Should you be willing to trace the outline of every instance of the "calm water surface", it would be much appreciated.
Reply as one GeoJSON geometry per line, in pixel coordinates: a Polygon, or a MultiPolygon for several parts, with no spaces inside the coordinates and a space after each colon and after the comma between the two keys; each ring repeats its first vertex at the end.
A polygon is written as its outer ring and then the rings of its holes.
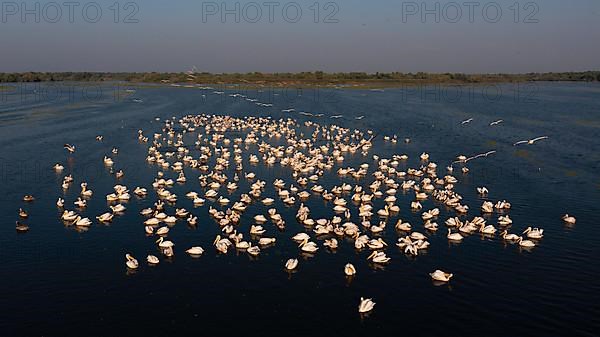
{"type": "MultiPolygon", "coordinates": [[[[0,327],[6,336],[222,335],[298,335],[302,333],[355,336],[405,334],[413,336],[600,336],[600,252],[598,216],[600,209],[600,85],[567,83],[530,85],[523,93],[515,85],[463,88],[388,89],[383,92],[364,90],[226,90],[221,96],[210,90],[146,86],[126,93],[130,86],[114,84],[19,85],[0,91],[1,227],[0,327]],[[507,199],[514,205],[509,213],[514,222],[511,231],[519,233],[529,225],[545,228],[545,238],[530,252],[498,239],[472,235],[459,244],[448,244],[443,226],[438,233],[428,234],[431,248],[413,259],[392,245],[385,251],[393,260],[383,268],[366,262],[368,251],[356,252],[350,242],[343,242],[335,253],[322,248],[312,257],[301,256],[290,236],[305,229],[293,219],[297,207],[284,207],[278,198],[275,205],[288,221],[284,233],[267,224],[269,236],[277,237],[277,244],[251,259],[246,253],[217,254],[210,245],[219,228],[206,212],[210,204],[196,208],[182,195],[191,190],[202,190],[196,182],[199,172],[187,169],[188,184],[171,188],[181,198],[177,205],[191,210],[200,220],[196,229],[179,220],[168,236],[177,244],[174,257],[150,268],[143,260],[147,253],[157,254],[154,240],[145,236],[139,211],[156,201],[152,191],[146,199],[133,197],[126,205],[128,210],[109,225],[94,224],[85,233],[63,226],[54,202],[64,196],[69,210],[80,189],[74,186],[64,194],[59,185],[64,174],[73,173],[76,183],[86,180],[95,193],[83,215],[94,218],[108,209],[104,197],[117,182],[101,163],[114,145],[120,149],[114,168],[126,171],[121,184],[150,188],[157,168],[144,162],[147,145],[137,142],[137,129],[143,129],[148,136],[161,128],[155,118],[179,117],[192,113],[290,117],[377,132],[371,155],[409,154],[410,159],[400,168],[419,167],[418,155],[426,150],[439,165],[438,174],[456,155],[498,150],[495,155],[468,163],[469,174],[455,173],[460,181],[456,188],[471,208],[470,216],[478,215],[482,201],[474,187],[487,185],[491,201],[507,199]],[[450,284],[435,287],[427,274],[438,268],[455,273],[450,284]],[[29,211],[30,232],[18,235],[14,227],[19,206],[29,211]],[[373,298],[377,305],[369,317],[361,317],[356,310],[361,296],[373,298]],[[126,271],[123,255],[130,251],[141,261],[137,272],[126,271]],[[299,270],[291,275],[283,270],[283,263],[290,257],[300,257],[299,270]],[[513,142],[545,135],[551,137],[532,146],[512,147],[513,142]],[[189,257],[183,250],[198,244],[207,250],[199,260],[189,257]],[[351,281],[344,276],[342,266],[351,261],[359,271],[351,281]],[[238,92],[274,106],[262,107],[242,98],[228,96],[238,92]],[[577,225],[567,227],[559,218],[566,212],[577,217],[577,225]],[[382,136],[395,134],[412,142],[384,143],[382,136]],[[76,144],[77,152],[70,157],[62,147],[64,143],[76,144]],[[29,193],[38,197],[34,203],[23,205],[21,197],[29,193]],[[66,166],[62,176],[51,168],[57,161],[66,166]],[[298,111],[324,114],[319,118],[300,115],[298,111]],[[505,122],[493,128],[487,124],[501,118],[505,122]],[[345,117],[335,121],[327,117],[338,113],[345,117]],[[103,143],[94,140],[97,134],[105,135],[103,143]],[[468,125],[459,122],[473,117],[468,125]],[[281,112],[294,107],[296,112],[281,112]]],[[[290,176],[289,168],[244,165],[267,181],[265,195],[274,194],[272,179],[290,176]]],[[[415,195],[399,193],[400,217],[424,233],[419,213],[410,212],[409,203],[415,195]]],[[[332,217],[332,209],[320,197],[307,200],[313,218],[332,217]]],[[[254,214],[267,213],[264,205],[254,202],[244,214],[240,227],[247,232],[254,214]]],[[[372,158],[358,153],[348,157],[343,166],[373,163],[372,158]]],[[[319,183],[327,188],[354,180],[332,174],[319,183]]],[[[392,217],[383,237],[390,244],[399,236],[392,227],[398,217],[392,217]]],[[[241,188],[229,197],[234,200],[247,190],[248,182],[241,182],[241,188]]],[[[452,214],[441,206],[440,224],[452,214]]],[[[427,199],[424,209],[440,206],[427,199]]],[[[375,209],[382,208],[382,200],[374,202],[375,209]]]]}

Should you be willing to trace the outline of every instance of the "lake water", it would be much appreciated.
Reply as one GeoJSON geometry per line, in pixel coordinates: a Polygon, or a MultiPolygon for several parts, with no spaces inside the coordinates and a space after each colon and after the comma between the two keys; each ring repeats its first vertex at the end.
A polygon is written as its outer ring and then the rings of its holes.
{"type": "MultiPolygon", "coordinates": [[[[600,90],[599,84],[553,83],[485,86],[401,88],[382,91],[337,89],[270,89],[258,90],[206,89],[159,86],[134,86],[126,84],[18,84],[0,89],[0,158],[1,162],[0,251],[2,262],[0,284],[0,326],[5,336],[221,335],[272,336],[310,334],[317,336],[385,336],[405,334],[417,336],[600,336],[600,227],[597,219],[600,208],[600,90]],[[368,250],[356,252],[350,240],[343,240],[335,253],[322,248],[312,257],[302,257],[291,236],[305,229],[293,219],[298,205],[286,208],[278,199],[275,205],[288,221],[283,233],[267,224],[268,234],[277,238],[276,246],[263,250],[257,259],[233,250],[224,256],[210,246],[219,229],[207,211],[212,202],[196,208],[182,195],[191,190],[202,191],[196,180],[199,173],[187,169],[188,184],[171,188],[180,198],[179,204],[199,217],[197,229],[180,220],[168,236],[176,243],[175,256],[151,268],[144,262],[146,254],[157,254],[155,241],[144,234],[140,209],[152,206],[156,197],[150,185],[158,169],[144,161],[147,145],[137,141],[138,128],[150,136],[162,126],[154,117],[164,119],[194,113],[265,116],[332,123],[351,128],[370,129],[377,133],[370,156],[349,155],[343,166],[373,163],[372,155],[408,154],[409,160],[402,167],[420,167],[418,156],[425,150],[438,165],[438,173],[459,154],[471,155],[496,149],[495,155],[469,162],[469,174],[453,173],[461,182],[455,186],[471,209],[469,216],[478,215],[482,199],[475,191],[477,186],[488,186],[490,199],[511,201],[512,232],[519,233],[529,225],[545,229],[543,240],[529,252],[496,236],[492,238],[472,235],[459,244],[449,244],[443,222],[453,214],[442,206],[438,233],[425,233],[419,212],[411,212],[409,205],[415,194],[398,192],[399,216],[429,236],[430,248],[417,257],[409,257],[393,244],[385,250],[392,260],[382,268],[367,262],[368,250]],[[94,224],[84,233],[63,225],[54,201],[63,196],[70,210],[79,192],[78,182],[87,181],[94,194],[83,214],[93,219],[108,209],[104,197],[116,182],[101,161],[114,145],[120,149],[114,168],[126,171],[119,183],[149,188],[148,198],[131,198],[126,211],[109,225],[94,224]],[[14,226],[20,206],[29,211],[29,233],[17,234],[14,226]],[[438,268],[454,273],[450,284],[434,285],[427,274],[438,268]],[[366,318],[357,313],[360,296],[375,299],[376,307],[366,318]],[[125,268],[123,255],[129,251],[140,260],[140,268],[132,273],[125,268]],[[76,184],[63,195],[60,183],[64,174],[73,173],[76,184]],[[291,256],[301,259],[297,273],[287,273],[282,266],[291,256]],[[513,147],[514,141],[546,135],[550,137],[533,145],[513,147]],[[183,251],[193,245],[202,245],[207,252],[196,260],[183,251]],[[350,281],[343,273],[343,266],[352,261],[359,273],[350,281]],[[577,224],[568,226],[560,220],[565,212],[577,217],[577,224]],[[235,92],[274,106],[260,106],[241,97],[231,97],[235,92]],[[76,144],[78,150],[70,157],[63,148],[64,143],[76,144]],[[28,205],[21,201],[24,194],[32,194],[38,199],[28,205]],[[51,170],[56,161],[66,166],[62,175],[51,170]],[[383,136],[397,134],[399,143],[383,142],[383,136]],[[303,116],[300,111],[324,115],[320,117],[303,116]],[[500,118],[505,122],[493,127],[488,124],[500,118]],[[95,141],[96,134],[105,136],[102,142],[95,141]],[[296,112],[281,112],[292,107],[296,112]]],[[[268,183],[264,195],[274,194],[272,179],[291,176],[288,168],[245,165],[268,183]]],[[[318,197],[309,198],[312,218],[332,217],[331,207],[318,197]]],[[[266,207],[254,202],[244,214],[241,225],[247,231],[255,214],[266,213],[266,207]]],[[[355,180],[332,174],[320,182],[327,188],[355,180]]],[[[390,244],[399,237],[393,226],[398,217],[392,217],[382,237],[390,244]]],[[[241,187],[229,197],[234,201],[250,185],[242,179],[241,187]]],[[[424,210],[439,206],[430,199],[424,202],[424,210]]],[[[373,208],[381,208],[384,202],[377,200],[373,208]]]]}

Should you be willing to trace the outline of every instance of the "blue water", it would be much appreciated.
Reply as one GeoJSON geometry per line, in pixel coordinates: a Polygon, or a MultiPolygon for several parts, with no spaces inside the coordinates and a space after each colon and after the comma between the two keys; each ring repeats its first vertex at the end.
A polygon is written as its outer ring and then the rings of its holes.
{"type": "MultiPolygon", "coordinates": [[[[600,210],[600,88],[599,84],[569,83],[506,84],[489,86],[402,88],[379,91],[347,89],[266,89],[224,88],[204,89],[111,83],[95,84],[65,83],[61,84],[16,84],[0,91],[1,206],[0,251],[2,262],[0,326],[7,336],[128,335],[273,335],[310,333],[314,335],[381,336],[408,334],[415,336],[597,336],[600,332],[600,274],[597,214],[600,210]],[[406,153],[410,159],[399,168],[420,167],[418,156],[426,150],[438,165],[438,175],[459,154],[471,155],[496,149],[495,155],[468,162],[469,174],[453,173],[460,181],[456,188],[475,217],[483,200],[474,189],[485,184],[493,201],[508,199],[511,203],[512,232],[519,233],[529,225],[544,228],[544,239],[530,252],[499,239],[472,235],[459,244],[449,244],[444,226],[435,234],[423,230],[419,212],[409,210],[413,194],[398,192],[400,215],[391,219],[382,237],[390,244],[399,237],[393,226],[399,216],[430,238],[431,248],[416,257],[409,257],[392,244],[385,251],[393,259],[383,268],[365,261],[369,251],[355,251],[351,240],[343,240],[335,253],[322,248],[323,238],[313,239],[322,247],[313,257],[301,256],[291,236],[306,229],[293,219],[298,206],[286,207],[277,199],[275,206],[284,216],[288,226],[282,232],[267,224],[268,235],[278,238],[275,246],[263,250],[257,259],[231,249],[228,255],[219,254],[210,246],[219,229],[207,211],[212,202],[197,208],[183,195],[191,190],[201,191],[195,171],[186,168],[187,184],[171,188],[180,197],[178,203],[199,217],[196,229],[179,220],[168,236],[176,243],[175,256],[151,268],[143,260],[148,253],[158,254],[154,240],[145,235],[139,210],[151,206],[157,199],[150,186],[157,169],[144,161],[147,145],[137,141],[137,129],[150,136],[162,126],[154,119],[200,113],[291,118],[372,131],[377,135],[370,156],[348,155],[342,166],[355,166],[364,162],[375,165],[371,155],[388,156],[406,153]],[[93,224],[88,231],[79,232],[61,223],[55,201],[60,196],[66,199],[69,210],[80,189],[74,186],[64,194],[60,186],[63,175],[72,173],[77,184],[86,180],[95,194],[82,214],[92,218],[108,210],[104,197],[117,181],[101,162],[114,145],[120,149],[114,164],[126,174],[118,183],[149,188],[148,198],[132,198],[126,205],[127,211],[109,225],[93,224]],[[451,283],[436,287],[427,274],[438,268],[454,273],[451,283]],[[29,212],[29,233],[17,234],[14,226],[20,206],[29,212]],[[363,318],[356,310],[361,296],[375,299],[375,310],[363,318]],[[125,270],[124,253],[133,253],[142,264],[135,273],[125,270]],[[183,251],[194,244],[206,248],[204,256],[194,260],[183,251]],[[298,271],[289,275],[282,266],[291,256],[300,258],[298,271]],[[516,141],[545,135],[550,137],[531,146],[511,146],[516,141]],[[343,266],[352,261],[359,273],[349,281],[343,274],[343,266]],[[577,224],[567,227],[560,219],[565,212],[577,217],[577,224]],[[230,94],[239,93],[273,105],[265,107],[230,94]],[[64,143],[76,144],[78,150],[70,157],[63,148],[64,143]],[[56,161],[66,166],[62,175],[51,170],[56,161]],[[24,194],[34,194],[36,201],[25,205],[21,200],[24,194]],[[397,144],[382,141],[384,135],[400,137],[397,144]],[[320,118],[301,115],[299,111],[324,115],[320,118]],[[493,127],[487,124],[500,118],[505,122],[493,127]],[[104,135],[104,142],[95,141],[95,135],[104,135]],[[328,118],[341,113],[341,120],[328,118]],[[292,107],[296,112],[281,112],[292,107]]],[[[287,167],[244,166],[268,182],[264,195],[274,195],[273,178],[291,176],[287,167]]],[[[331,205],[314,196],[306,202],[314,219],[333,216],[331,205]]],[[[240,225],[247,231],[255,214],[266,214],[267,207],[255,202],[245,212],[240,225]]],[[[356,183],[352,177],[340,178],[332,171],[318,183],[330,188],[343,182],[356,183]]],[[[454,213],[428,199],[423,209],[440,208],[439,224],[454,213]]],[[[243,178],[239,189],[228,197],[234,200],[250,186],[243,178]]],[[[375,200],[374,210],[384,204],[375,200]]]]}

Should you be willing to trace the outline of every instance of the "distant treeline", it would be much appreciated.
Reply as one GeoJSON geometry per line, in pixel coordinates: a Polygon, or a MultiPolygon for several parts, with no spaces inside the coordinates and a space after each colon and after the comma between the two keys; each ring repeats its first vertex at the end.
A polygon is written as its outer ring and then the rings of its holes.
{"type": "Polygon", "coordinates": [[[503,82],[548,81],[600,81],[600,71],[548,73],[500,74],[427,73],[422,72],[412,73],[403,73],[399,72],[381,73],[352,72],[344,73],[328,73],[320,71],[314,72],[286,73],[263,73],[259,72],[243,73],[229,73],[215,74],[206,72],[164,73],[151,72],[143,73],[115,73],[93,72],[37,72],[15,73],[0,73],[0,83],[15,82],[40,82],[63,81],[92,82],[105,81],[123,81],[137,83],[185,83],[208,84],[226,84],[241,83],[261,85],[338,85],[379,84],[386,85],[418,83],[480,83],[503,82]]]}

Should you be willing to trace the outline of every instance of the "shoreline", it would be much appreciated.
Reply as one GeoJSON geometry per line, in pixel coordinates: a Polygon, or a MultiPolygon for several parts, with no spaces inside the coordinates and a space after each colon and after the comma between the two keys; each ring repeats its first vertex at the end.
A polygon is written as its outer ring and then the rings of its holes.
{"type": "Polygon", "coordinates": [[[600,71],[568,72],[552,73],[497,74],[424,73],[365,73],[361,72],[341,73],[308,72],[298,73],[246,73],[220,74],[190,72],[182,73],[136,73],[48,72],[0,73],[0,87],[4,87],[10,83],[102,82],[112,82],[136,84],[153,84],[189,87],[206,86],[260,88],[270,87],[277,88],[297,87],[316,88],[351,89],[377,89],[411,87],[427,85],[478,85],[512,83],[551,82],[600,82],[600,71]]]}
{"type": "Polygon", "coordinates": [[[108,85],[115,84],[122,87],[123,90],[142,88],[159,88],[170,87],[184,89],[229,90],[270,90],[291,88],[296,89],[321,89],[344,90],[361,90],[382,91],[386,89],[408,89],[424,87],[484,87],[488,85],[504,85],[517,84],[530,85],[541,83],[593,83],[600,84],[598,81],[557,80],[552,81],[546,80],[532,81],[534,80],[509,81],[465,82],[434,82],[430,81],[408,82],[386,82],[388,83],[374,82],[346,83],[333,85],[329,84],[300,82],[296,83],[259,83],[223,83],[219,82],[187,83],[164,83],[110,80],[84,81],[75,81],[65,80],[63,81],[7,82],[0,82],[0,91],[8,92],[16,90],[15,86],[19,85],[54,84],[58,86],[86,86],[86,84],[99,83],[108,85]]]}

